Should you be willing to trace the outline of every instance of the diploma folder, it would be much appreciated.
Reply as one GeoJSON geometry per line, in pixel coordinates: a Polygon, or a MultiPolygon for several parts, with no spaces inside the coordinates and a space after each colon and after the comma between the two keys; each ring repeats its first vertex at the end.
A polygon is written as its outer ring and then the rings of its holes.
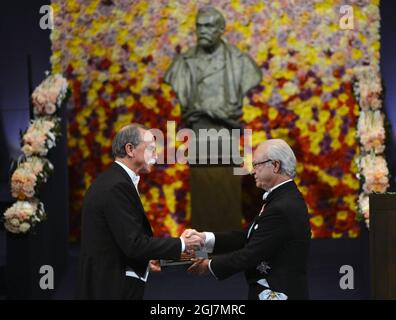
{"type": "MultiPolygon", "coordinates": [[[[191,258],[184,258],[180,259],[161,259],[160,262],[161,267],[166,267],[182,265],[190,265],[194,262],[191,261],[191,258]]],[[[198,258],[208,258],[208,254],[206,252],[200,251],[196,251],[195,253],[195,257],[198,258]]]]}

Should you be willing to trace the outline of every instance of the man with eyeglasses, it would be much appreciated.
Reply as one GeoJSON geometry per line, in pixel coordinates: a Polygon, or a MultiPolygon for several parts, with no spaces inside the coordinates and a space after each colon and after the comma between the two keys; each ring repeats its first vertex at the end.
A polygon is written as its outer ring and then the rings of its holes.
{"type": "Polygon", "coordinates": [[[285,141],[278,139],[272,139],[259,144],[253,155],[253,174],[257,187],[265,190],[263,197],[263,206],[246,231],[215,232],[200,232],[190,229],[187,235],[199,235],[205,242],[204,250],[215,255],[210,259],[195,259],[193,264],[188,271],[197,274],[204,274],[211,272],[219,281],[244,270],[249,287],[248,298],[261,300],[308,299],[307,263],[311,233],[307,208],[303,197],[293,180],[296,173],[296,158],[291,148],[285,141]]]}

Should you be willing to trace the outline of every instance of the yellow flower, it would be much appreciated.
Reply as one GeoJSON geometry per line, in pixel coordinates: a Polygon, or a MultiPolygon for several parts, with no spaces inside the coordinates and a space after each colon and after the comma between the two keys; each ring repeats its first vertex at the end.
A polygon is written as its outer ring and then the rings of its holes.
{"type": "Polygon", "coordinates": [[[111,157],[109,157],[111,156],[107,154],[103,154],[101,157],[102,162],[104,165],[108,165],[113,162],[113,158],[111,157]]]}
{"type": "Polygon", "coordinates": [[[179,117],[181,114],[181,107],[179,103],[178,103],[172,108],[171,115],[175,117],[179,117]]]}
{"type": "Polygon", "coordinates": [[[362,58],[363,54],[362,51],[356,48],[352,48],[352,57],[354,60],[358,60],[362,58]]]}
{"type": "Polygon", "coordinates": [[[123,29],[119,30],[118,34],[115,41],[116,41],[117,44],[120,45],[120,46],[125,44],[127,37],[128,39],[128,34],[129,30],[127,29],[123,29]]]}
{"type": "Polygon", "coordinates": [[[51,5],[50,5],[53,11],[54,16],[55,16],[59,13],[60,9],[60,7],[59,3],[51,3],[51,5]]]}
{"type": "MultiPolygon", "coordinates": [[[[300,91],[299,90],[295,84],[291,82],[287,82],[283,87],[283,88],[279,90],[279,92],[283,100],[285,100],[291,96],[296,94],[300,91]]],[[[291,79],[294,75],[294,73],[290,71],[286,72],[285,71],[284,78],[289,79],[291,79]]]]}
{"type": "Polygon", "coordinates": [[[191,220],[191,194],[189,191],[186,195],[187,204],[186,209],[186,219],[187,221],[191,220]]]}
{"type": "Polygon", "coordinates": [[[159,201],[160,192],[158,188],[154,187],[149,189],[149,192],[152,198],[151,202],[156,203],[159,201]]]}
{"type": "Polygon", "coordinates": [[[120,66],[117,64],[112,64],[109,69],[109,73],[112,74],[118,74],[120,71],[120,66]]]}
{"type": "Polygon", "coordinates": [[[105,87],[105,92],[110,95],[111,94],[113,93],[113,86],[109,84],[108,83],[105,87]]]}
{"type": "Polygon", "coordinates": [[[85,14],[90,15],[92,15],[97,9],[98,3],[99,5],[99,0],[92,0],[88,3],[90,4],[85,8],[85,14]]]}
{"type": "Polygon", "coordinates": [[[252,31],[252,28],[253,24],[250,24],[246,26],[241,23],[240,21],[236,21],[234,24],[235,29],[244,35],[244,38],[249,39],[251,35],[252,31]]]}
{"type": "Polygon", "coordinates": [[[314,226],[318,227],[320,227],[324,224],[324,220],[322,216],[318,215],[315,216],[311,218],[310,217],[310,221],[314,226]]]}
{"type": "Polygon", "coordinates": [[[248,123],[249,123],[259,116],[262,116],[262,111],[260,108],[248,105],[243,107],[243,119],[248,123]]]}
{"type": "Polygon", "coordinates": [[[352,146],[356,145],[357,141],[356,132],[356,130],[349,130],[346,136],[344,141],[348,146],[352,146]]]}
{"type": "Polygon", "coordinates": [[[321,170],[318,170],[318,176],[320,179],[320,180],[325,182],[331,186],[331,187],[335,187],[338,184],[339,180],[339,179],[333,176],[329,175],[325,172],[321,170]]]}
{"type": "Polygon", "coordinates": [[[165,185],[163,186],[163,190],[167,206],[171,213],[176,211],[176,202],[175,191],[176,189],[180,189],[182,186],[182,181],[179,180],[169,185],[165,185]]]}
{"type": "Polygon", "coordinates": [[[343,220],[342,221],[347,219],[348,217],[348,212],[346,211],[340,211],[338,212],[337,213],[337,218],[335,219],[339,220],[343,220]]]}
{"type": "Polygon", "coordinates": [[[341,106],[343,107],[337,109],[337,115],[341,117],[342,117],[348,114],[349,112],[349,108],[345,105],[341,106]]]}
{"type": "Polygon", "coordinates": [[[332,149],[336,150],[340,148],[341,148],[341,144],[339,140],[338,141],[338,136],[337,134],[337,138],[333,139],[335,138],[332,139],[331,146],[332,149]]]}
{"type": "Polygon", "coordinates": [[[263,131],[258,131],[260,132],[255,131],[254,133],[253,131],[252,142],[252,147],[254,148],[259,144],[267,139],[266,133],[263,131]]]}
{"type": "Polygon", "coordinates": [[[377,53],[380,48],[380,42],[378,41],[374,41],[371,45],[371,49],[375,50],[377,53]]]}
{"type": "Polygon", "coordinates": [[[130,112],[125,114],[120,114],[117,119],[115,126],[118,128],[121,128],[127,125],[132,123],[134,118],[134,114],[130,112]]]}
{"type": "Polygon", "coordinates": [[[272,134],[273,138],[277,138],[281,139],[286,140],[288,139],[288,135],[289,131],[287,128],[278,128],[271,130],[271,136],[272,134]]]}
{"type": "MultiPolygon", "coordinates": [[[[357,190],[359,189],[360,182],[359,181],[356,177],[356,175],[349,174],[345,174],[342,182],[352,189],[357,190]]],[[[357,173],[357,168],[355,164],[352,165],[356,168],[351,168],[352,173],[357,173]]],[[[355,199],[356,196],[354,194],[353,199],[355,199]]],[[[348,199],[348,197],[345,198],[348,199]]],[[[356,200],[352,200],[354,201],[356,200]]]]}
{"type": "Polygon", "coordinates": [[[328,103],[331,108],[332,109],[336,109],[338,105],[338,103],[337,99],[333,98],[328,102],[328,103]]]}
{"type": "Polygon", "coordinates": [[[153,109],[159,112],[159,108],[158,108],[156,99],[152,96],[143,96],[140,100],[145,106],[145,107],[149,109],[153,109]]]}
{"type": "Polygon", "coordinates": [[[340,233],[333,231],[332,234],[332,238],[341,238],[342,237],[342,233],[340,233]]]}
{"type": "Polygon", "coordinates": [[[345,65],[346,60],[346,56],[345,56],[344,52],[340,51],[336,51],[331,57],[331,60],[333,64],[344,65],[345,65]]]}
{"type": "Polygon", "coordinates": [[[242,7],[239,0],[231,0],[231,7],[236,11],[240,13],[244,12],[243,11],[243,5],[242,7]]]}
{"type": "Polygon", "coordinates": [[[80,3],[76,1],[69,1],[65,2],[66,4],[66,10],[69,12],[75,12],[79,11],[80,7],[80,3]]]}
{"type": "Polygon", "coordinates": [[[74,137],[70,136],[68,136],[68,146],[72,148],[76,147],[77,145],[77,141],[74,137]]]}
{"type": "Polygon", "coordinates": [[[261,12],[265,10],[266,4],[262,1],[258,1],[257,3],[253,5],[253,12],[261,12]]]}
{"type": "Polygon", "coordinates": [[[343,93],[339,95],[338,98],[340,101],[345,102],[347,101],[349,97],[344,93],[343,93]]]}
{"type": "Polygon", "coordinates": [[[263,82],[265,85],[264,91],[261,92],[261,101],[268,101],[270,98],[272,94],[273,89],[273,85],[270,83],[269,83],[265,84],[264,80],[266,79],[263,79],[263,82]]]}
{"type": "Polygon", "coordinates": [[[178,231],[178,223],[175,222],[170,215],[167,215],[164,220],[164,225],[169,228],[168,229],[170,233],[170,236],[175,237],[179,236],[178,231]]]}
{"type": "Polygon", "coordinates": [[[88,90],[87,97],[87,102],[88,104],[92,104],[95,103],[98,96],[97,95],[97,91],[91,88],[88,90]]]}
{"type": "Polygon", "coordinates": [[[84,180],[85,188],[87,189],[92,183],[92,176],[91,176],[88,174],[84,174],[84,180]]]}
{"type": "Polygon", "coordinates": [[[351,238],[357,238],[359,234],[358,233],[356,230],[352,229],[351,229],[349,230],[348,231],[348,237],[351,238]]]}
{"type": "Polygon", "coordinates": [[[96,45],[94,48],[93,53],[93,55],[98,57],[102,57],[106,54],[106,50],[101,46],[100,45],[96,45]]]}
{"type": "MultiPolygon", "coordinates": [[[[80,148],[82,152],[82,157],[85,159],[89,157],[90,153],[90,151],[84,142],[80,141],[79,144],[80,148]]],[[[89,133],[89,131],[87,127],[84,128],[83,127],[81,131],[87,131],[87,133],[85,133],[85,136],[88,132],[89,133]],[[86,130],[83,129],[87,128],[86,129],[86,130]]]]}
{"type": "Polygon", "coordinates": [[[318,2],[314,4],[315,11],[316,13],[324,16],[325,15],[334,10],[333,7],[333,1],[325,0],[323,0],[318,2]]]}

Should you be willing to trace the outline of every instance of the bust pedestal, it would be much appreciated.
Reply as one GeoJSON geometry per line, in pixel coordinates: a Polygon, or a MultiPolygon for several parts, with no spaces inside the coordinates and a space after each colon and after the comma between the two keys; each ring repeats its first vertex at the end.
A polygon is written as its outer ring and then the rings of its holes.
{"type": "Polygon", "coordinates": [[[242,215],[241,212],[242,205],[241,196],[241,176],[233,175],[233,166],[212,166],[214,165],[202,166],[197,166],[192,166],[190,171],[191,173],[190,179],[192,212],[192,227],[200,231],[221,231],[240,228],[242,215]]]}
{"type": "Polygon", "coordinates": [[[370,213],[370,249],[371,297],[374,299],[396,299],[396,251],[394,247],[396,244],[396,193],[389,193],[385,194],[371,194],[369,199],[370,213]]]}
{"type": "Polygon", "coordinates": [[[191,203],[192,205],[192,227],[200,231],[221,231],[233,229],[239,229],[241,226],[242,212],[241,185],[242,176],[234,174],[234,168],[239,166],[242,161],[239,151],[239,130],[237,135],[232,135],[230,130],[218,125],[204,123],[206,124],[196,124],[193,128],[196,138],[191,142],[195,144],[196,152],[194,156],[189,158],[190,168],[191,203]],[[208,135],[202,135],[202,130],[206,130],[208,135]]]}

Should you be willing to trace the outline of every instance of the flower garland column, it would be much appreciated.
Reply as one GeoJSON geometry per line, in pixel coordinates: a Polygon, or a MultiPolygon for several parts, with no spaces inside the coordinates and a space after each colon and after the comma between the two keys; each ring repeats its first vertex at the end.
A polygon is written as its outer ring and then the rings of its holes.
{"type": "Polygon", "coordinates": [[[367,227],[369,227],[369,193],[385,193],[389,185],[389,173],[384,155],[385,143],[384,115],[381,110],[382,104],[382,90],[380,74],[368,66],[364,66],[356,69],[356,81],[354,87],[354,91],[361,109],[358,122],[358,137],[360,145],[361,154],[358,160],[359,176],[362,186],[362,190],[359,197],[359,214],[364,217],[367,227]]]}
{"type": "Polygon", "coordinates": [[[58,74],[50,75],[36,88],[32,95],[32,99],[34,110],[34,120],[31,121],[28,129],[21,136],[21,147],[22,154],[18,160],[17,166],[11,177],[11,195],[18,200],[9,208],[4,213],[4,225],[7,231],[17,234],[22,234],[30,232],[36,224],[45,220],[46,216],[44,205],[38,198],[39,189],[53,171],[54,167],[46,157],[50,149],[55,147],[57,139],[60,135],[60,119],[56,114],[65,99],[67,95],[67,80],[58,74]]]}

